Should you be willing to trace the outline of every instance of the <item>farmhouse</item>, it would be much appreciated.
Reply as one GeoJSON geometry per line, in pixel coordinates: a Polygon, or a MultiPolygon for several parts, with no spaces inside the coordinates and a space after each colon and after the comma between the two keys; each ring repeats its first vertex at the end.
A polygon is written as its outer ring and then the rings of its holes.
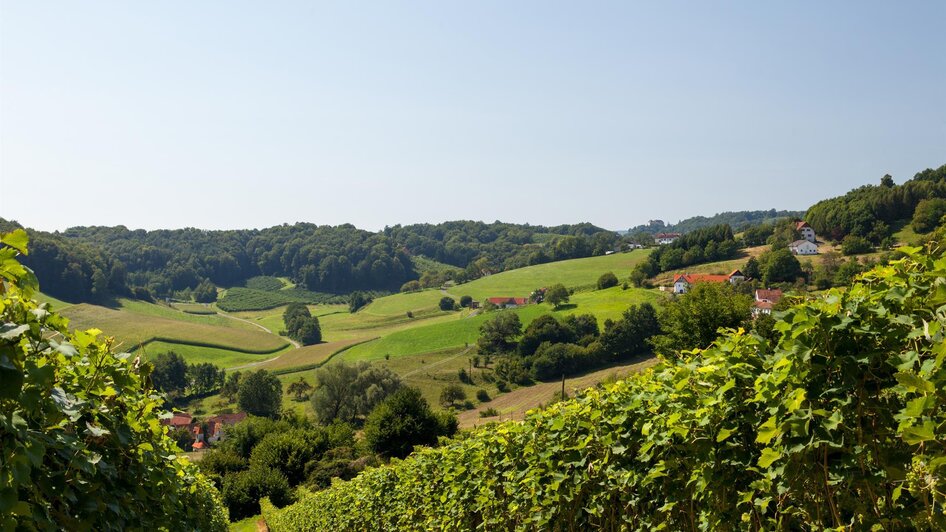
{"type": "Polygon", "coordinates": [[[662,245],[672,244],[675,240],[682,235],[679,233],[658,233],[654,235],[655,243],[662,245]]]}
{"type": "Polygon", "coordinates": [[[194,447],[198,449],[204,448],[207,444],[217,442],[223,438],[223,430],[226,425],[232,425],[241,422],[247,417],[247,413],[223,414],[211,417],[201,423],[192,416],[184,412],[174,412],[170,418],[162,420],[161,423],[175,429],[185,428],[193,435],[195,443],[194,447]]]}
{"type": "Polygon", "coordinates": [[[502,308],[515,308],[528,305],[529,301],[527,298],[507,297],[492,297],[487,299],[488,302],[502,308]]]}
{"type": "Polygon", "coordinates": [[[815,232],[811,226],[807,222],[803,221],[796,221],[796,231],[798,231],[801,236],[803,240],[806,240],[812,243],[816,243],[816,237],[815,232]]]}
{"type": "Polygon", "coordinates": [[[808,240],[803,239],[790,243],[789,248],[794,255],[815,255],[819,254],[818,248],[817,244],[808,240]]]}
{"type": "Polygon", "coordinates": [[[753,316],[761,314],[771,314],[774,305],[778,303],[782,297],[783,293],[780,289],[761,289],[755,291],[755,299],[752,311],[753,316]]]}
{"type": "Polygon", "coordinates": [[[674,276],[673,284],[673,292],[676,294],[682,294],[687,292],[692,285],[700,282],[721,283],[728,282],[734,285],[744,281],[745,277],[740,270],[735,270],[728,275],[716,274],[678,274],[674,276]]]}

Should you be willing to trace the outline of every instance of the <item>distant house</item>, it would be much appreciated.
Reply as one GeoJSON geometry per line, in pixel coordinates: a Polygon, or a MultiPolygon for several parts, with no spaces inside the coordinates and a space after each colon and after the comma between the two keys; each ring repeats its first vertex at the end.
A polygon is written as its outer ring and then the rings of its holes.
{"type": "Polygon", "coordinates": [[[204,448],[207,444],[216,442],[223,438],[223,428],[227,425],[235,424],[247,418],[247,413],[223,414],[211,417],[203,422],[198,422],[189,414],[182,412],[173,412],[172,418],[162,420],[162,424],[169,426],[173,429],[185,428],[193,435],[195,443],[194,448],[199,449],[204,448]]]}
{"type": "Polygon", "coordinates": [[[169,426],[174,429],[191,426],[194,417],[184,412],[172,412],[172,416],[169,418],[161,420],[161,424],[169,426]]]}
{"type": "Polygon", "coordinates": [[[761,289],[755,291],[755,299],[752,311],[752,315],[767,314],[771,314],[774,305],[778,303],[782,297],[783,293],[780,289],[761,289]]]}
{"type": "Polygon", "coordinates": [[[516,308],[530,304],[528,298],[506,297],[493,297],[487,299],[487,301],[498,307],[505,308],[516,308]]]}
{"type": "Polygon", "coordinates": [[[796,255],[815,255],[819,254],[818,246],[816,243],[803,239],[791,243],[789,246],[791,252],[796,255]]]}
{"type": "Polygon", "coordinates": [[[206,441],[213,444],[223,438],[223,430],[226,425],[232,425],[244,420],[248,415],[242,412],[234,414],[222,414],[208,418],[205,422],[207,429],[205,437],[206,441]]]}
{"type": "Polygon", "coordinates": [[[673,285],[673,292],[676,294],[682,294],[687,292],[693,284],[702,282],[717,283],[721,283],[728,282],[734,285],[745,281],[745,276],[740,270],[735,270],[728,275],[718,274],[678,274],[674,276],[673,285]]]}
{"type": "Polygon", "coordinates": [[[807,222],[803,221],[796,221],[796,229],[801,235],[803,240],[806,240],[812,243],[816,243],[816,237],[815,232],[811,226],[807,222]]]}
{"type": "Polygon", "coordinates": [[[658,233],[654,235],[655,243],[661,245],[671,244],[682,235],[679,233],[658,233]]]}

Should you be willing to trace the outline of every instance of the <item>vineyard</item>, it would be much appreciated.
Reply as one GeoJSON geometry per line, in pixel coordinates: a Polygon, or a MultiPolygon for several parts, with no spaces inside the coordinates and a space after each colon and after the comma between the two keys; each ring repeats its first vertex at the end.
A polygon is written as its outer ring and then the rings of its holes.
{"type": "Polygon", "coordinates": [[[348,297],[339,295],[314,292],[296,288],[281,290],[263,290],[241,287],[234,287],[226,290],[226,295],[217,302],[217,306],[221,309],[228,312],[262,310],[274,308],[292,303],[317,304],[330,304],[347,303],[348,297]]]}
{"type": "Polygon", "coordinates": [[[493,425],[435,449],[425,449],[404,460],[369,470],[349,482],[336,481],[330,489],[305,495],[300,501],[281,510],[264,503],[264,516],[272,530],[516,530],[657,529],[680,530],[854,529],[871,530],[936,529],[946,528],[946,448],[946,397],[940,392],[946,385],[944,330],[946,295],[946,260],[941,250],[901,249],[906,257],[868,272],[847,290],[832,290],[787,310],[778,321],[779,340],[773,343],[741,331],[728,331],[709,349],[670,356],[646,372],[528,415],[524,422],[493,425]]]}

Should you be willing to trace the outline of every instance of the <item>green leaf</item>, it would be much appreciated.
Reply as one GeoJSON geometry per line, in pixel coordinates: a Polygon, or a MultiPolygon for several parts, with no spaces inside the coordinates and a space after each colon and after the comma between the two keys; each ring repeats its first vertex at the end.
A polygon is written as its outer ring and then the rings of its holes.
{"type": "Polygon", "coordinates": [[[722,428],[717,435],[716,440],[718,442],[722,442],[726,440],[734,431],[734,429],[730,429],[722,428]]]}
{"type": "Polygon", "coordinates": [[[783,455],[778,451],[774,450],[770,448],[764,448],[758,461],[759,467],[763,468],[767,468],[775,461],[779,459],[783,455]]]}
{"type": "Polygon", "coordinates": [[[776,417],[772,416],[764,423],[759,427],[756,441],[757,443],[768,444],[772,439],[781,434],[780,430],[776,425],[776,417]]]}
{"type": "Polygon", "coordinates": [[[26,256],[28,253],[27,245],[28,247],[29,237],[27,233],[24,229],[19,228],[7,234],[0,235],[0,242],[13,248],[26,256]]]}
{"type": "Polygon", "coordinates": [[[905,442],[909,444],[914,445],[927,441],[935,440],[934,430],[934,426],[932,422],[928,421],[920,426],[916,426],[905,428],[902,433],[902,437],[905,442]]]}
{"type": "Polygon", "coordinates": [[[934,391],[935,389],[932,383],[913,373],[907,372],[898,372],[895,377],[899,384],[904,387],[910,392],[921,392],[930,393],[934,391]]]}

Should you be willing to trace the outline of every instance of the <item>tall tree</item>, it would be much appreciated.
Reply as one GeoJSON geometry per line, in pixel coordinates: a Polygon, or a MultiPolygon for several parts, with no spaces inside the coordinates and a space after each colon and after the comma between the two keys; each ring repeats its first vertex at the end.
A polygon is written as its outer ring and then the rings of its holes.
{"type": "Polygon", "coordinates": [[[238,394],[238,404],[241,409],[250,414],[263,417],[275,418],[280,413],[282,397],[282,384],[276,376],[264,370],[259,370],[245,376],[240,382],[238,394]]]}

